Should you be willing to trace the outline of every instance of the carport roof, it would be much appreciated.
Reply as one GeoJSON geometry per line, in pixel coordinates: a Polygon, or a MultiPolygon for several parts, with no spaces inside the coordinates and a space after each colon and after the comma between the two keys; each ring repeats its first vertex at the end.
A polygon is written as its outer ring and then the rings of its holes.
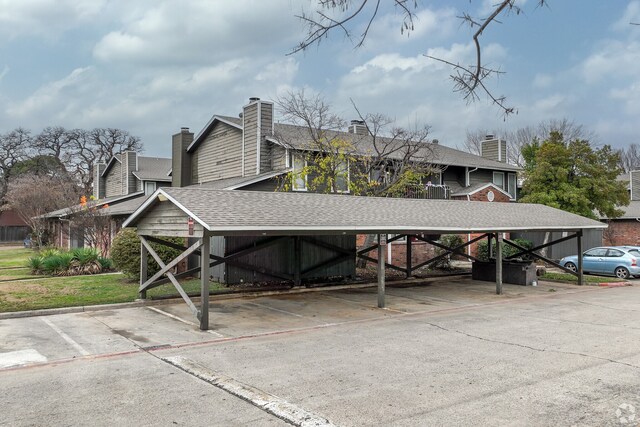
{"type": "Polygon", "coordinates": [[[160,201],[165,200],[172,203],[214,235],[289,235],[306,234],[425,233],[433,234],[452,233],[525,231],[529,230],[552,231],[566,231],[607,228],[606,224],[570,213],[543,205],[519,203],[497,203],[451,200],[435,200],[365,197],[303,193],[297,193],[217,190],[204,188],[160,188],[124,222],[124,226],[135,226],[140,219],[160,201]]]}

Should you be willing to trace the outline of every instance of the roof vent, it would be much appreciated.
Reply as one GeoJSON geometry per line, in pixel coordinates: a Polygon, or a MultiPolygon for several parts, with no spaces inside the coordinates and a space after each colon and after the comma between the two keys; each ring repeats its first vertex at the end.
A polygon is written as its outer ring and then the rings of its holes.
{"type": "Polygon", "coordinates": [[[439,144],[439,140],[437,139],[433,139],[432,142],[434,144],[439,144]]]}
{"type": "Polygon", "coordinates": [[[250,103],[256,102],[261,100],[260,99],[259,97],[250,97],[249,100],[250,103]]]}
{"type": "Polygon", "coordinates": [[[188,133],[189,131],[189,127],[181,127],[181,132],[184,133],[188,133]]]}
{"type": "Polygon", "coordinates": [[[240,112],[238,115],[239,118],[243,118],[243,112],[240,112]]]}
{"type": "Polygon", "coordinates": [[[485,137],[486,140],[490,140],[495,139],[495,136],[492,134],[487,134],[485,137]]]}

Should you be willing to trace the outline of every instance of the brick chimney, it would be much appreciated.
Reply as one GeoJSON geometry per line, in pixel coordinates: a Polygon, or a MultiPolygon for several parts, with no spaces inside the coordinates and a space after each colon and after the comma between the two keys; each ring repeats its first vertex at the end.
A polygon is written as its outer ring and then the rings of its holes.
{"type": "Polygon", "coordinates": [[[256,175],[267,172],[271,170],[271,146],[266,142],[265,137],[273,135],[273,115],[274,109],[273,102],[263,101],[256,97],[249,98],[249,103],[243,107],[242,117],[243,123],[243,142],[242,175],[247,176],[256,175]]]}
{"type": "Polygon", "coordinates": [[[188,127],[182,127],[180,132],[172,136],[172,187],[184,187],[192,184],[192,160],[191,156],[187,151],[187,147],[194,141],[194,133],[190,132],[188,127]]]}
{"type": "Polygon", "coordinates": [[[96,163],[94,166],[93,189],[93,196],[97,199],[101,199],[105,198],[106,187],[105,189],[106,182],[105,178],[101,176],[106,168],[106,163],[96,163]]]}
{"type": "Polygon", "coordinates": [[[506,163],[507,159],[507,150],[506,141],[502,140],[491,134],[487,134],[482,142],[481,140],[481,156],[488,159],[501,162],[506,163]]]}
{"type": "Polygon", "coordinates": [[[360,135],[365,135],[363,136],[369,135],[369,133],[366,126],[364,121],[360,120],[351,120],[350,124],[348,128],[348,133],[352,133],[360,135]]]}

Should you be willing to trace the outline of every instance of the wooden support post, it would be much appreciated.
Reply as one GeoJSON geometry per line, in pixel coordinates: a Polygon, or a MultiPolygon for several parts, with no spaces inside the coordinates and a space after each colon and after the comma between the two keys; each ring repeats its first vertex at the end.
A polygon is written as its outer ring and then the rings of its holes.
{"type": "Polygon", "coordinates": [[[301,284],[302,256],[301,252],[302,248],[302,242],[300,236],[293,236],[294,242],[294,270],[293,274],[294,278],[294,286],[300,286],[301,284]]]}
{"type": "Polygon", "coordinates": [[[406,277],[409,278],[412,276],[412,242],[413,238],[412,235],[406,235],[406,277]]]}
{"type": "Polygon", "coordinates": [[[378,234],[378,261],[377,265],[378,267],[377,271],[378,279],[378,308],[385,308],[385,257],[386,247],[387,243],[386,234],[378,234]]]}
{"type": "Polygon", "coordinates": [[[200,259],[201,267],[200,273],[201,283],[201,297],[200,322],[200,329],[204,331],[209,329],[209,287],[210,271],[209,264],[210,244],[211,238],[205,231],[203,238],[203,244],[201,250],[201,255],[200,259]]]}
{"type": "Polygon", "coordinates": [[[502,234],[496,232],[496,294],[501,295],[502,293],[502,249],[503,239],[502,234]]]}
{"type": "MultiPolygon", "coordinates": [[[[148,277],[148,252],[144,244],[141,241],[140,246],[140,283],[139,281],[141,287],[147,281],[148,277]]],[[[147,292],[146,288],[139,291],[139,299],[147,299],[147,292]]]]}
{"type": "Polygon", "coordinates": [[[487,248],[488,252],[488,259],[489,259],[493,258],[492,239],[493,234],[489,233],[487,235],[488,244],[487,248]]]}
{"type": "Polygon", "coordinates": [[[578,256],[577,263],[578,261],[577,269],[578,285],[583,285],[583,241],[582,243],[583,230],[581,229],[576,233],[577,241],[577,252],[578,256]]]}

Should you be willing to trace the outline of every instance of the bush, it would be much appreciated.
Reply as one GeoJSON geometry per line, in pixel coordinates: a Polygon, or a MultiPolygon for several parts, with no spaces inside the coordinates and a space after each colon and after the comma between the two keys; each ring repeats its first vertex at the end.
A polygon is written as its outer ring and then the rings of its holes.
{"type": "MultiPolygon", "coordinates": [[[[448,247],[453,248],[463,244],[464,242],[461,236],[454,234],[449,235],[442,235],[438,241],[439,243],[448,247]]],[[[438,260],[433,266],[435,268],[447,270],[451,269],[451,259],[452,255],[448,253],[448,255],[438,260]]],[[[435,252],[434,251],[436,257],[446,252],[444,249],[436,247],[435,252]]]]}
{"type": "MultiPolygon", "coordinates": [[[[489,261],[488,250],[488,244],[486,240],[483,240],[477,243],[477,258],[483,261],[489,261]]],[[[520,250],[505,243],[502,245],[503,253],[503,260],[507,258],[520,252],[520,250]]],[[[531,249],[533,247],[533,243],[529,240],[523,239],[517,238],[519,239],[513,239],[513,242],[527,249],[531,249]]],[[[527,255],[516,258],[515,260],[527,261],[531,261],[532,259],[531,255],[527,255]]],[[[495,256],[495,239],[492,239],[492,252],[495,256]]]]}
{"type": "Polygon", "coordinates": [[[48,248],[40,252],[40,256],[36,256],[29,258],[27,265],[34,274],[42,274],[64,276],[95,274],[110,270],[114,267],[110,260],[98,256],[98,252],[92,248],[79,248],[68,252],[57,249],[48,248]]]}
{"type": "MultiPolygon", "coordinates": [[[[131,279],[139,278],[140,272],[140,240],[135,230],[131,228],[124,228],[115,237],[112,243],[111,250],[111,255],[115,268],[122,272],[131,279]]],[[[151,246],[165,264],[168,263],[181,254],[182,250],[173,249],[163,245],[151,243],[151,246]]],[[[149,255],[147,265],[149,277],[156,273],[160,268],[151,255],[149,255]]],[[[172,237],[163,237],[162,239],[181,246],[185,244],[184,238],[172,237]]]]}

